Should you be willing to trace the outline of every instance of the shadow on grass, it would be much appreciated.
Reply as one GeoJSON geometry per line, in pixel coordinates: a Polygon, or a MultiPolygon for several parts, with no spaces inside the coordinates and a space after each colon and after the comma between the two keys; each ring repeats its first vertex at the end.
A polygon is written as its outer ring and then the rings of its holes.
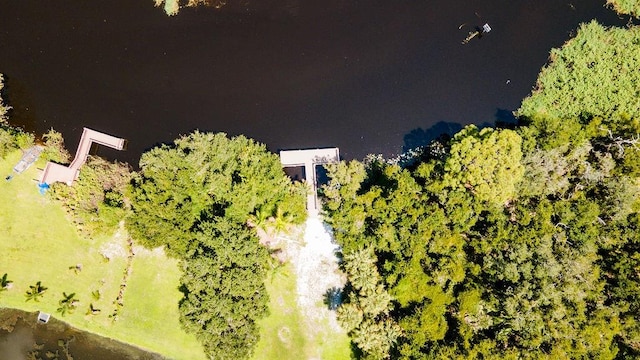
{"type": "Polygon", "coordinates": [[[323,297],[323,302],[328,308],[330,310],[334,311],[339,307],[343,300],[343,288],[333,287],[326,291],[323,297]]]}

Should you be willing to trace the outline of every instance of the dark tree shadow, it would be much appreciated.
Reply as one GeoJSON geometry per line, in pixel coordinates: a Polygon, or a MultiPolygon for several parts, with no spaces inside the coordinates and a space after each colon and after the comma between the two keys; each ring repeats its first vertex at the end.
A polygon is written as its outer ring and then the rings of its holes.
{"type": "Polygon", "coordinates": [[[518,121],[514,114],[512,110],[497,108],[495,115],[495,127],[500,128],[514,128],[518,123],[518,121]]]}
{"type": "Polygon", "coordinates": [[[329,310],[336,310],[342,302],[343,298],[343,288],[333,287],[326,291],[323,297],[323,303],[327,306],[329,310]]]}
{"type": "Polygon", "coordinates": [[[433,141],[443,135],[453,136],[453,135],[462,129],[462,125],[459,123],[441,121],[426,129],[418,128],[411,130],[408,134],[404,135],[403,141],[404,139],[403,152],[404,152],[428,145],[433,141]]]}

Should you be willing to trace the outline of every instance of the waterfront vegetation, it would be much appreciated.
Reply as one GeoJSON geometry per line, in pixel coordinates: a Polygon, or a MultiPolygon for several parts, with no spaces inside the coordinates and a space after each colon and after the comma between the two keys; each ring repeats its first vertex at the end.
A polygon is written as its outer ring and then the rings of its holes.
{"type": "Polygon", "coordinates": [[[561,120],[569,119],[586,121],[596,116],[608,119],[631,118],[638,119],[640,115],[639,89],[640,75],[638,68],[640,61],[640,27],[622,28],[607,28],[594,21],[581,25],[576,36],[559,49],[551,50],[550,63],[542,69],[532,95],[525,99],[518,111],[518,115],[535,122],[548,122],[557,126],[565,126],[561,120]]]}
{"type": "Polygon", "coordinates": [[[542,71],[537,88],[518,111],[521,123],[513,129],[478,129],[471,124],[450,139],[441,139],[422,149],[422,154],[409,166],[402,167],[378,157],[332,165],[329,170],[330,183],[324,189],[329,222],[344,253],[344,267],[349,277],[345,303],[339,310],[339,320],[350,333],[353,343],[366,358],[509,359],[572,358],[628,359],[640,357],[640,266],[638,232],[640,228],[640,109],[638,99],[640,84],[632,69],[639,68],[638,29],[607,29],[593,23],[582,26],[576,37],[563,48],[552,52],[550,65],[542,71]],[[605,54],[617,54],[618,60],[605,54]]]}
{"type": "Polygon", "coordinates": [[[635,17],[640,17],[640,1],[636,0],[607,0],[607,4],[613,7],[615,11],[621,14],[626,14],[631,15],[635,17]]]}
{"type": "MultiPolygon", "coordinates": [[[[33,311],[41,310],[52,314],[80,329],[85,330],[141,347],[177,359],[204,359],[205,355],[196,338],[184,332],[180,326],[177,304],[182,296],[178,289],[180,274],[178,261],[168,258],[160,251],[147,251],[140,248],[132,260],[132,268],[123,297],[124,306],[115,322],[112,316],[127,263],[127,234],[116,227],[111,232],[89,237],[79,233],[60,203],[38,193],[37,185],[38,169],[44,166],[42,160],[20,175],[16,175],[9,181],[1,180],[0,185],[0,229],[3,239],[0,243],[0,251],[3,255],[2,270],[12,282],[10,288],[0,293],[0,306],[33,311]],[[75,293],[78,300],[76,311],[62,315],[58,311],[63,294],[75,293]],[[27,301],[26,294],[38,282],[47,289],[36,301],[27,301]],[[100,311],[95,314],[87,314],[91,306],[100,311]],[[93,293],[99,291],[99,300],[95,300],[93,293]]],[[[14,150],[0,161],[0,173],[3,177],[12,173],[12,168],[19,160],[22,154],[19,150],[14,150]]]]}
{"type": "Polygon", "coordinates": [[[305,202],[306,189],[293,184],[283,171],[278,156],[267,151],[265,146],[242,136],[229,138],[224,134],[200,133],[196,132],[176,140],[173,144],[160,146],[142,155],[140,163],[141,170],[133,179],[131,189],[131,214],[127,219],[127,228],[135,240],[150,248],[163,246],[171,256],[180,260],[182,269],[181,290],[184,296],[179,303],[181,325],[188,331],[196,335],[210,358],[247,358],[251,356],[260,336],[257,321],[267,315],[269,298],[264,284],[269,256],[267,248],[259,244],[256,228],[248,223],[258,215],[286,219],[290,223],[301,223],[306,219],[305,202]]]}

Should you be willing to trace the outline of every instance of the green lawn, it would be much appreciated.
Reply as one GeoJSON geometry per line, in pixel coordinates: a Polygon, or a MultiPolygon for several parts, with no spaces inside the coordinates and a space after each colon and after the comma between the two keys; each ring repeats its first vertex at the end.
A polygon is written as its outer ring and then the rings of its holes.
{"type": "MultiPolygon", "coordinates": [[[[296,303],[296,278],[290,264],[286,264],[271,273],[266,283],[270,298],[270,316],[260,321],[261,331],[261,337],[252,360],[304,359],[342,360],[350,358],[350,344],[349,339],[343,332],[337,333],[332,332],[329,325],[318,327],[311,331],[306,326],[301,312],[296,303]]],[[[317,306],[324,306],[322,303],[317,306]]]]}
{"type": "Polygon", "coordinates": [[[92,239],[84,238],[78,235],[73,224],[69,222],[60,205],[39,194],[35,179],[40,175],[37,167],[43,168],[44,164],[39,162],[22,174],[14,174],[13,180],[5,181],[3,177],[12,174],[12,168],[19,160],[22,154],[18,150],[0,162],[0,253],[2,257],[0,264],[0,276],[6,272],[13,283],[11,289],[0,293],[0,307],[16,308],[31,311],[41,310],[50,313],[76,327],[150,350],[175,359],[206,359],[201,346],[195,338],[181,330],[178,320],[177,303],[181,296],[178,290],[180,271],[175,260],[168,259],[160,252],[139,251],[133,258],[132,269],[124,295],[124,306],[116,323],[109,316],[115,309],[113,302],[117,297],[126,267],[126,233],[92,239]],[[63,293],[76,293],[79,303],[76,311],[62,318],[56,311],[63,293]],[[48,288],[39,302],[25,301],[25,292],[38,281],[48,288]],[[86,315],[90,303],[102,311],[95,315],[86,315]],[[108,262],[102,254],[108,248],[114,254],[108,262]],[[95,300],[91,293],[99,289],[101,299],[95,300]],[[80,263],[83,270],[77,272],[72,269],[80,263]]]}

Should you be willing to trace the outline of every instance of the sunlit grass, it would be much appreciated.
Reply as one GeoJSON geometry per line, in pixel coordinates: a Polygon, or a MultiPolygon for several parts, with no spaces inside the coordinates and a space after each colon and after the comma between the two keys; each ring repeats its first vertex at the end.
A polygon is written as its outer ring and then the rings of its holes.
{"type": "Polygon", "coordinates": [[[286,264],[272,272],[266,282],[267,290],[270,296],[270,301],[269,305],[270,315],[259,323],[261,330],[261,337],[252,360],[301,359],[341,360],[350,358],[350,345],[349,338],[342,332],[333,332],[328,322],[325,326],[309,329],[296,302],[296,278],[290,264],[286,264]]]}
{"type": "Polygon", "coordinates": [[[133,257],[132,268],[124,294],[124,306],[115,322],[111,316],[115,309],[114,302],[118,295],[127,264],[126,233],[110,234],[92,239],[79,236],[74,226],[67,218],[60,205],[39,194],[36,179],[38,175],[37,167],[43,167],[42,163],[33,166],[22,174],[13,174],[13,179],[5,182],[4,177],[12,174],[12,167],[19,161],[21,154],[18,150],[0,162],[0,217],[0,276],[6,272],[13,283],[9,290],[0,292],[0,307],[16,308],[28,311],[42,311],[50,313],[75,327],[147,349],[175,359],[205,359],[202,347],[195,337],[184,332],[178,322],[178,302],[181,295],[178,289],[180,272],[176,261],[167,258],[160,252],[141,251],[133,257]],[[79,302],[76,311],[62,318],[56,311],[63,293],[75,293],[79,302]],[[47,289],[39,302],[26,302],[25,292],[39,280],[47,289]],[[108,261],[102,254],[107,246],[120,250],[108,261]],[[101,311],[88,315],[90,304],[101,311]],[[97,290],[101,295],[96,300],[91,293],[97,290]]]}
{"type": "Polygon", "coordinates": [[[257,346],[253,358],[255,360],[282,359],[291,358],[292,354],[304,355],[305,347],[305,340],[301,316],[296,303],[296,279],[289,265],[275,269],[266,281],[267,290],[270,296],[270,301],[269,305],[270,315],[260,321],[261,333],[260,341],[257,346]]]}

